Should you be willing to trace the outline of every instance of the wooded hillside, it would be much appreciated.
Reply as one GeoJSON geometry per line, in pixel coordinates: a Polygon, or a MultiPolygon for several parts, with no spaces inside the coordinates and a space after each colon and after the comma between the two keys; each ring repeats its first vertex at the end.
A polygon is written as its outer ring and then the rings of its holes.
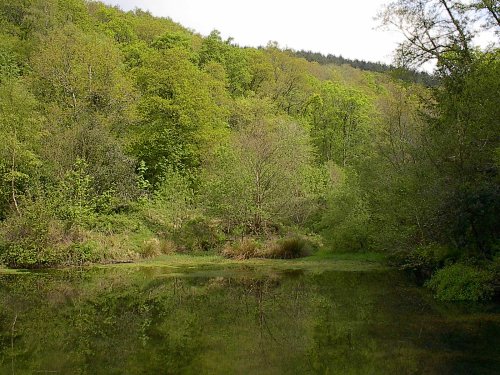
{"type": "MultiPolygon", "coordinates": [[[[332,251],[380,251],[393,255],[396,262],[427,277],[446,264],[458,265],[490,281],[493,275],[489,270],[499,248],[499,183],[500,53],[495,47],[483,51],[471,47],[467,15],[481,13],[490,29],[498,30],[496,6],[461,9],[454,1],[447,19],[454,28],[406,47],[405,59],[437,58],[439,87],[430,88],[398,78],[397,72],[369,72],[349,66],[313,63],[272,43],[261,49],[238,47],[215,31],[204,38],[172,21],[140,10],[127,12],[88,0],[0,0],[0,177],[0,262],[13,267],[35,267],[132,259],[174,251],[189,252],[218,251],[231,256],[295,257],[321,246],[332,251]],[[432,43],[439,41],[440,49],[432,49],[432,43]]],[[[414,11],[401,0],[386,8],[385,22],[407,15],[414,11]]],[[[406,31],[421,34],[411,22],[406,31]]]]}

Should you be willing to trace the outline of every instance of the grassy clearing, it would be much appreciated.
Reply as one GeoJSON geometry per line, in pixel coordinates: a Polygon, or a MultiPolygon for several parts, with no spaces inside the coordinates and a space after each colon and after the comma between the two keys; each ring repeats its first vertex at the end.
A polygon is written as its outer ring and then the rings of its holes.
{"type": "MultiPolygon", "coordinates": [[[[384,263],[384,257],[377,253],[329,253],[321,251],[311,256],[294,259],[268,259],[263,258],[237,259],[228,258],[214,253],[201,252],[193,254],[168,254],[130,262],[111,264],[93,264],[85,267],[108,268],[164,268],[167,273],[178,272],[182,273],[194,271],[211,270],[240,270],[244,268],[254,271],[261,269],[265,271],[276,271],[299,270],[318,272],[329,270],[338,271],[350,271],[354,272],[387,269],[384,263]]],[[[0,274],[13,274],[27,271],[4,268],[0,266],[0,274]]]]}
{"type": "Polygon", "coordinates": [[[312,260],[341,260],[348,261],[346,260],[354,261],[369,262],[384,263],[385,259],[385,255],[381,253],[371,252],[350,252],[343,253],[333,252],[329,252],[322,250],[305,259],[312,260]]]}
{"type": "Polygon", "coordinates": [[[133,263],[109,265],[100,267],[161,267],[174,270],[205,269],[216,268],[240,268],[244,266],[254,269],[287,270],[291,270],[322,271],[326,270],[345,271],[352,271],[385,270],[386,266],[383,263],[383,257],[375,253],[357,254],[333,254],[319,253],[309,257],[294,259],[265,259],[261,258],[243,259],[229,259],[219,255],[210,254],[204,255],[190,255],[178,254],[164,255],[154,258],[133,263]]]}
{"type": "Polygon", "coordinates": [[[14,274],[18,274],[24,272],[26,271],[16,269],[12,269],[6,268],[1,265],[0,266],[0,275],[14,274]]]}

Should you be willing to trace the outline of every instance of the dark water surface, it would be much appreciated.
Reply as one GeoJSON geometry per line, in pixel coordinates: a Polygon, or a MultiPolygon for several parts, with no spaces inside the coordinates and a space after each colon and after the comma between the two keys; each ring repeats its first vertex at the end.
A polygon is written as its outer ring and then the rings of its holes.
{"type": "Polygon", "coordinates": [[[0,275],[0,374],[500,374],[500,313],[494,305],[469,306],[437,303],[422,289],[416,287],[398,272],[385,270],[346,271],[276,270],[271,268],[237,266],[228,269],[221,266],[175,270],[152,266],[96,268],[0,275]]]}

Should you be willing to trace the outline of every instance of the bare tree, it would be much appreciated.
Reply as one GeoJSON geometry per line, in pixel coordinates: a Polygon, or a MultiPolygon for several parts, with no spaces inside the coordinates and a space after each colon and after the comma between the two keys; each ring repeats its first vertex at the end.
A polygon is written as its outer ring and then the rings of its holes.
{"type": "Polygon", "coordinates": [[[475,38],[482,31],[493,28],[497,33],[500,27],[498,0],[490,0],[478,1],[472,4],[463,0],[396,0],[386,5],[378,16],[383,26],[399,30],[405,38],[404,42],[400,44],[396,57],[399,65],[407,67],[418,66],[431,60],[437,60],[438,64],[450,72],[456,69],[456,61],[471,62],[475,38]]]}

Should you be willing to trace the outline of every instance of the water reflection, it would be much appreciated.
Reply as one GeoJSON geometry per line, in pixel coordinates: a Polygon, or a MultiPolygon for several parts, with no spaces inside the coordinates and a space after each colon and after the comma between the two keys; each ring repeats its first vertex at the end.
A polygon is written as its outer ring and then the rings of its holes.
{"type": "Polygon", "coordinates": [[[298,270],[286,272],[254,270],[246,268],[228,270],[216,269],[173,273],[165,268],[118,268],[44,272],[0,276],[0,374],[60,373],[65,374],[373,374],[492,374],[500,373],[500,318],[495,306],[483,306],[473,309],[461,306],[436,304],[424,291],[412,286],[398,273],[386,271],[356,272],[325,271],[320,273],[305,272],[298,270]]]}

